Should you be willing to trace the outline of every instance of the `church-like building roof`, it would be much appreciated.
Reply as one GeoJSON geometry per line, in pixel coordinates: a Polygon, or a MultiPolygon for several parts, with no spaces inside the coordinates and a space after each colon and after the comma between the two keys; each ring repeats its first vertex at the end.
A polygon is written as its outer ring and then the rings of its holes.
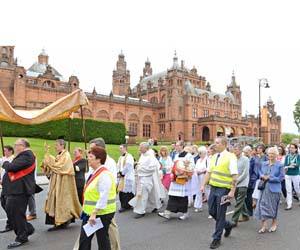
{"type": "MultiPolygon", "coordinates": [[[[43,61],[42,63],[40,62],[35,62],[26,72],[27,75],[33,77],[39,77],[37,76],[42,75],[46,72],[48,64],[47,62],[43,61]]],[[[65,80],[61,74],[53,67],[51,65],[51,68],[52,72],[55,77],[59,78],[60,81],[65,81],[65,80]]],[[[44,48],[40,55],[41,56],[48,57],[47,53],[46,55],[44,48]]]]}

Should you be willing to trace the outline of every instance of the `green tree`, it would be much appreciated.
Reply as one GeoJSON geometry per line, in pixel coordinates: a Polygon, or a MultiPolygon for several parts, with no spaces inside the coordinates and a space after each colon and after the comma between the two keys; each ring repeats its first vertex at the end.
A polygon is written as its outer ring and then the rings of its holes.
{"type": "Polygon", "coordinates": [[[300,136],[292,133],[282,133],[281,137],[281,141],[286,145],[290,144],[292,140],[292,139],[297,138],[299,138],[300,140],[300,136]]]}
{"type": "Polygon", "coordinates": [[[299,99],[295,105],[295,109],[293,113],[294,117],[294,121],[297,127],[298,127],[298,131],[300,131],[300,101],[299,99]]]}

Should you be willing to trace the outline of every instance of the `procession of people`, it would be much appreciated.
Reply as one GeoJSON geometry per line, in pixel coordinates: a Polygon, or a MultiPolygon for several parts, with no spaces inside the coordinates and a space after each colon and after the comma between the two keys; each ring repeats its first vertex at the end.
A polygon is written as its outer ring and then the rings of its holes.
{"type": "MultiPolygon", "coordinates": [[[[226,238],[242,223],[248,221],[252,216],[261,222],[261,227],[256,231],[260,234],[277,231],[279,206],[282,196],[286,197],[286,210],[292,210],[293,195],[300,199],[300,179],[299,172],[300,158],[298,153],[299,143],[292,142],[287,148],[282,145],[265,148],[264,144],[252,145],[233,144],[230,149],[227,137],[217,137],[213,144],[203,146],[185,145],[183,141],[172,143],[171,151],[167,146],[161,146],[156,154],[147,141],[139,144],[139,159],[135,159],[128,151],[128,144],[119,145],[120,156],[117,162],[107,154],[104,138],[96,138],[90,141],[90,149],[85,151],[75,146],[73,159],[66,148],[66,142],[62,139],[56,140],[54,147],[58,155],[54,156],[49,153],[50,145],[45,145],[45,153],[41,168],[49,180],[45,209],[45,224],[52,225],[48,232],[66,229],[76,219],[81,219],[82,223],[76,249],[91,249],[92,237],[96,235],[99,250],[120,250],[121,246],[118,227],[114,213],[132,213],[134,219],[141,219],[148,213],[154,213],[166,220],[173,218],[184,220],[189,218],[189,208],[193,207],[194,213],[199,213],[206,209],[203,205],[206,201],[208,213],[215,222],[215,228],[209,248],[215,249],[221,246],[222,235],[226,238]],[[95,225],[100,220],[103,227],[90,235],[86,234],[84,227],[87,224],[95,225]],[[228,205],[234,206],[232,218],[225,218],[228,205]],[[269,229],[267,220],[272,220],[269,229]],[[121,205],[117,207],[117,198],[121,205]],[[287,149],[288,155],[282,154],[287,149]]],[[[0,179],[2,185],[1,204],[7,215],[6,226],[0,233],[14,230],[16,237],[6,248],[18,247],[26,243],[35,230],[25,215],[29,200],[37,191],[35,179],[36,157],[30,149],[30,142],[23,138],[16,140],[14,147],[4,146],[5,154],[0,161],[2,168],[0,179]]]]}

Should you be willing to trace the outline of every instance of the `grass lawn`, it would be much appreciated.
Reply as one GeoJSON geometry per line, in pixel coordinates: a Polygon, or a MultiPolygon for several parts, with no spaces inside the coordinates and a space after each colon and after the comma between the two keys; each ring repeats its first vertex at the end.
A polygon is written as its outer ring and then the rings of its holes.
{"type": "MultiPolygon", "coordinates": [[[[34,138],[28,138],[29,142],[30,142],[31,148],[35,154],[37,158],[38,166],[38,173],[42,173],[42,171],[40,167],[40,164],[44,157],[44,143],[46,142],[51,146],[50,151],[51,154],[56,155],[54,148],[55,141],[53,140],[49,140],[34,138]]],[[[114,145],[107,144],[106,149],[109,155],[116,161],[117,161],[120,155],[119,149],[119,145],[114,145]]],[[[131,144],[128,148],[128,152],[130,153],[137,159],[139,158],[138,151],[138,147],[137,145],[131,146],[131,144]]],[[[9,145],[13,146],[15,142],[18,138],[12,137],[3,137],[4,145],[9,145]]],[[[73,159],[73,151],[75,147],[80,147],[84,150],[84,143],[80,142],[71,142],[71,155],[73,159]]],[[[159,150],[160,146],[155,146],[156,149],[159,150]]],[[[87,144],[88,149],[89,148],[89,144],[87,144]]],[[[67,147],[68,149],[68,144],[67,147]]]]}

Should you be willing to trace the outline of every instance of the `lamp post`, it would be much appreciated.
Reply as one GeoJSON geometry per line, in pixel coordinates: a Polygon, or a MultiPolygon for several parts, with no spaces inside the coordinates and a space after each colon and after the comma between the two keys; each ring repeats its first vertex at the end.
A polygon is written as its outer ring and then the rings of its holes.
{"type": "Polygon", "coordinates": [[[126,146],[128,145],[129,136],[127,135],[125,136],[126,146]]]}
{"type": "Polygon", "coordinates": [[[261,87],[266,88],[270,88],[269,83],[268,85],[268,80],[266,78],[263,78],[259,79],[259,118],[258,116],[259,122],[259,139],[261,136],[261,87]]]}

